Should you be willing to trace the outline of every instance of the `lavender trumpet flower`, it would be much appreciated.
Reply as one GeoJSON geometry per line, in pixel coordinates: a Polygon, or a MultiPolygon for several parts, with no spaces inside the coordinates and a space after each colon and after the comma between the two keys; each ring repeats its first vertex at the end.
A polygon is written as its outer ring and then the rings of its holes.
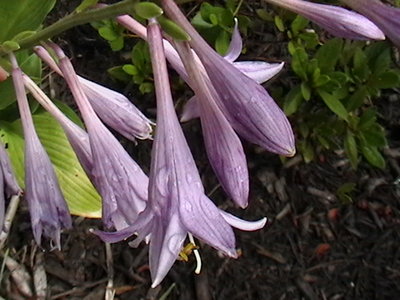
{"type": "Polygon", "coordinates": [[[80,110],[88,132],[92,157],[92,174],[95,185],[99,190],[100,195],[103,197],[103,222],[106,227],[114,227],[118,230],[124,228],[136,220],[136,216],[146,207],[148,178],[137,164],[129,155],[118,141],[102,123],[93,110],[76,74],[70,62],[59,47],[53,44],[52,46],[56,53],[59,59],[59,66],[80,110]]]}
{"type": "Polygon", "coordinates": [[[25,143],[25,199],[27,200],[30,211],[33,234],[36,241],[40,246],[42,234],[52,240],[55,248],[60,249],[60,233],[63,228],[71,228],[72,224],[71,217],[69,213],[67,205],[63,197],[53,168],[50,160],[39,140],[34,128],[33,122],[24,88],[22,72],[18,66],[15,58],[12,54],[10,57],[13,66],[12,75],[23,128],[25,143]]]}
{"type": "MultiPolygon", "coordinates": [[[[227,54],[223,57],[230,62],[238,69],[252,79],[261,84],[267,81],[276,75],[282,70],[284,63],[276,63],[272,64],[261,61],[235,61],[239,56],[242,50],[243,44],[241,36],[236,22],[230,45],[227,54]]],[[[200,116],[199,109],[196,99],[196,96],[191,97],[185,105],[180,119],[182,123],[200,116]]],[[[203,74],[207,79],[208,85],[212,85],[203,66],[196,55],[195,55],[199,69],[204,70],[203,74]]],[[[189,80],[187,77],[185,80],[189,80]]]]}
{"type": "Polygon", "coordinates": [[[176,43],[176,46],[188,73],[192,79],[192,84],[199,103],[202,129],[207,153],[212,166],[220,182],[224,189],[236,204],[245,209],[248,203],[249,181],[246,158],[241,141],[240,140],[216,103],[219,96],[212,85],[208,84],[204,78],[195,61],[192,51],[187,43],[184,44],[176,43]]]}
{"type": "Polygon", "coordinates": [[[238,134],[249,141],[259,145],[272,152],[288,156],[293,156],[295,152],[293,131],[285,115],[261,85],[241,72],[212,49],[202,38],[192,26],[176,5],[174,1],[170,0],[161,0],[165,12],[185,30],[192,37],[190,43],[202,62],[212,83],[220,97],[217,103],[232,126],[238,134]]]}
{"type": "Polygon", "coordinates": [[[391,7],[391,6],[383,4],[380,0],[342,0],[342,2],[346,4],[352,8],[368,18],[376,24],[393,42],[400,49],[400,8],[391,7]]]}
{"type": "Polygon", "coordinates": [[[336,36],[345,38],[361,40],[367,40],[372,39],[381,40],[385,39],[383,32],[373,23],[369,20],[361,15],[343,8],[335,6],[315,3],[301,0],[265,0],[265,1],[279,6],[301,15],[315,23],[326,30],[330,33],[336,36]]]}
{"type": "MultiPolygon", "coordinates": [[[[260,83],[262,83],[268,80],[280,72],[283,67],[284,63],[275,63],[271,64],[263,61],[244,61],[234,62],[239,56],[242,50],[242,40],[236,23],[234,29],[233,37],[227,53],[224,58],[249,77],[260,83]]],[[[178,54],[171,44],[167,41],[163,40],[166,57],[173,67],[179,74],[182,78],[190,84],[182,62],[180,59],[178,54]]],[[[131,17],[127,15],[123,15],[116,18],[117,22],[130,31],[136,34],[142,39],[147,40],[146,28],[141,24],[131,17]]],[[[198,57],[195,55],[196,60],[199,61],[198,57]]],[[[198,67],[202,67],[201,63],[198,67]]]]}
{"type": "MultiPolygon", "coordinates": [[[[142,139],[147,139],[151,137],[152,127],[153,123],[142,114],[139,109],[135,106],[123,95],[110,89],[78,76],[78,78],[86,95],[94,110],[105,123],[127,138],[133,141],[135,138],[142,139]]],[[[62,73],[57,65],[46,49],[40,46],[34,48],[37,55],[55,72],[62,76],[62,73]]]]}
{"type": "Polygon", "coordinates": [[[96,180],[92,174],[92,156],[90,146],[89,138],[87,132],[73,122],[61,112],[58,108],[36,84],[30,77],[25,74],[23,74],[24,85],[38,102],[57,120],[63,129],[73,149],[76,154],[78,159],[84,170],[94,185],[96,180]]]}
{"type": "Polygon", "coordinates": [[[10,197],[14,195],[17,195],[21,193],[21,189],[18,184],[12,169],[11,163],[3,144],[0,141],[0,233],[4,224],[5,206],[5,196],[10,197]]]}
{"type": "Polygon", "coordinates": [[[244,230],[255,230],[263,227],[266,222],[265,218],[257,222],[246,222],[220,210],[206,197],[198,172],[174,110],[163,49],[161,33],[158,25],[155,21],[151,21],[148,27],[150,47],[157,99],[157,130],[153,145],[150,178],[148,207],[140,214],[136,223],[121,231],[112,233],[102,232],[96,232],[102,239],[108,242],[116,242],[136,233],[138,236],[134,242],[134,247],[146,237],[150,237],[150,269],[154,287],[158,285],[166,275],[173,264],[182,248],[186,235],[190,233],[231,257],[236,257],[234,233],[231,226],[237,227],[244,230]]]}

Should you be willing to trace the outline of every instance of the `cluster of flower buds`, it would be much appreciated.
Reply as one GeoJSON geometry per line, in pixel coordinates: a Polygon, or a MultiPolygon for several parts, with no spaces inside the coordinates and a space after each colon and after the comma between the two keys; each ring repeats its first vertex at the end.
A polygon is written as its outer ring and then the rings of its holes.
{"type": "MultiPolygon", "coordinates": [[[[116,231],[93,231],[106,242],[117,242],[134,235],[138,236],[130,245],[137,246],[143,239],[150,244],[150,270],[154,287],[161,282],[182,250],[186,238],[194,236],[231,257],[237,257],[233,228],[250,231],[262,228],[266,223],[266,218],[252,222],[242,220],[220,209],[207,197],[196,166],[175,111],[171,94],[166,59],[194,91],[194,95],[186,104],[181,121],[200,117],[206,151],[211,165],[223,188],[235,204],[243,208],[248,205],[249,179],[246,158],[240,137],[278,155],[291,156],[295,154],[294,136],[288,119],[261,84],[278,73],[284,65],[255,61],[235,62],[242,50],[242,41],[236,25],[228,53],[223,57],[216,53],[195,30],[173,0],[160,0],[161,5],[168,17],[179,25],[188,35],[188,41],[179,41],[163,34],[156,18],[149,18],[147,28],[128,15],[116,17],[119,23],[148,42],[150,49],[156,94],[157,116],[149,177],[148,177],[107,128],[106,124],[130,140],[150,138],[154,123],[145,117],[125,96],[78,76],[69,60],[58,46],[52,43],[34,48],[36,54],[66,81],[79,109],[85,125],[85,130],[78,126],[62,113],[33,81],[21,71],[14,56],[9,55],[13,67],[12,75],[21,116],[25,140],[25,198],[29,205],[34,236],[39,245],[43,236],[51,239],[56,247],[60,249],[60,231],[71,226],[71,219],[50,161],[35,131],[26,96],[25,89],[60,123],[84,170],[102,197],[102,217],[105,227],[116,231]],[[57,58],[49,55],[50,48],[57,58]]],[[[307,17],[333,34],[347,38],[364,39],[383,39],[386,34],[399,45],[399,10],[384,5],[377,0],[342,0],[369,18],[342,8],[299,0],[265,0],[307,17]],[[365,8],[366,1],[373,9],[365,8]]],[[[4,218],[4,197],[19,193],[4,147],[0,144],[0,226],[4,218]]]]}

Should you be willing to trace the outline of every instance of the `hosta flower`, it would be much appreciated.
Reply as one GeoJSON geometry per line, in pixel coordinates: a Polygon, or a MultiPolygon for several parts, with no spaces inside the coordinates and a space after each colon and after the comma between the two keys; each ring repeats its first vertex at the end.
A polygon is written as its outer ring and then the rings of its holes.
{"type": "Polygon", "coordinates": [[[36,84],[30,77],[23,73],[23,78],[26,89],[28,89],[35,99],[57,120],[63,129],[73,149],[76,154],[79,161],[90,180],[94,183],[95,179],[92,174],[92,156],[91,152],[89,139],[88,135],[85,130],[80,127],[68,118],[47,96],[36,84]]]}
{"type": "Polygon", "coordinates": [[[191,25],[176,5],[174,1],[170,0],[161,0],[165,12],[188,33],[192,37],[190,43],[203,64],[211,81],[219,95],[219,100],[218,105],[232,126],[238,134],[249,141],[259,145],[272,152],[284,155],[290,156],[294,155],[295,150],[293,133],[290,125],[284,113],[276,104],[265,89],[254,80],[244,74],[218,54],[208,45],[191,25]]]}
{"type": "Polygon", "coordinates": [[[18,195],[21,191],[14,174],[12,170],[11,163],[3,144],[0,141],[0,233],[4,223],[5,205],[5,196],[10,197],[14,195],[18,195]]]}
{"type": "Polygon", "coordinates": [[[54,244],[55,248],[60,249],[60,233],[63,228],[69,228],[72,226],[71,217],[59,186],[52,164],[35,131],[24,88],[22,73],[17,64],[15,57],[11,56],[13,67],[12,76],[21,118],[24,135],[25,145],[25,192],[24,197],[28,202],[31,218],[32,227],[35,240],[40,246],[42,234],[51,239],[54,244]]]}
{"type": "MultiPolygon", "coordinates": [[[[261,61],[235,61],[239,56],[242,50],[243,44],[241,36],[236,22],[234,29],[231,42],[227,53],[224,57],[226,60],[234,64],[235,67],[252,79],[261,84],[267,81],[276,75],[282,70],[284,63],[274,63],[272,64],[261,61]]],[[[196,118],[200,116],[199,109],[196,99],[196,96],[194,96],[188,100],[184,107],[181,117],[181,122],[189,121],[191,119],[196,118]]],[[[201,63],[198,65],[200,69],[204,69],[201,63]]],[[[208,77],[205,71],[204,75],[208,77]]],[[[209,81],[208,85],[212,85],[209,81]]]]}
{"type": "Polygon", "coordinates": [[[372,39],[380,40],[385,38],[383,32],[372,22],[363,16],[356,13],[340,7],[300,0],[264,0],[270,3],[277,5],[301,15],[310,20],[334,35],[345,38],[365,40],[372,39]]]}
{"type": "Polygon", "coordinates": [[[109,242],[115,242],[125,238],[135,233],[139,235],[135,241],[136,246],[145,236],[150,237],[150,269],[153,283],[153,287],[159,284],[172,266],[182,248],[186,235],[190,233],[217,249],[232,257],[236,257],[234,234],[231,225],[246,230],[255,230],[261,228],[265,225],[266,219],[255,222],[246,222],[219,210],[205,194],[201,181],[192,156],[175,113],[169,86],[167,69],[163,50],[161,33],[157,24],[152,21],[148,27],[150,48],[151,53],[157,100],[157,130],[153,144],[149,191],[149,202],[144,212],[140,214],[136,224],[116,233],[96,232],[102,239],[109,242]]]}
{"type": "MultiPolygon", "coordinates": [[[[233,38],[229,48],[228,53],[224,58],[232,64],[238,69],[257,82],[262,83],[273,77],[280,72],[284,64],[285,63],[269,63],[261,61],[244,61],[234,62],[239,56],[242,50],[242,41],[236,24],[235,24],[233,38]]],[[[173,67],[185,81],[188,81],[188,77],[186,73],[182,62],[173,46],[168,41],[164,40],[163,41],[166,57],[173,67]]],[[[146,28],[141,24],[131,17],[127,15],[123,15],[116,18],[119,23],[130,31],[136,34],[140,37],[145,40],[147,39],[146,28]]]]}
{"type": "Polygon", "coordinates": [[[393,42],[396,46],[400,48],[400,8],[391,7],[391,6],[383,4],[380,0],[341,0],[346,4],[352,8],[365,16],[375,23],[393,42]]]}
{"type": "Polygon", "coordinates": [[[106,227],[113,227],[120,229],[125,227],[134,221],[139,213],[145,208],[147,197],[148,178],[139,166],[129,155],[118,141],[102,123],[92,108],[89,102],[78,78],[69,60],[58,46],[52,45],[59,59],[59,66],[80,110],[88,132],[92,157],[92,174],[95,184],[103,198],[103,221],[106,227]]]}
{"type": "MultiPolygon", "coordinates": [[[[103,121],[112,128],[127,138],[134,141],[135,138],[143,139],[147,139],[151,137],[152,128],[151,126],[153,123],[142,114],[139,109],[135,106],[123,95],[110,89],[78,76],[81,85],[94,110],[103,121]]],[[[61,75],[62,75],[60,70],[48,52],[41,46],[35,47],[35,51],[39,57],[49,65],[51,69],[61,75]]]]}
{"type": "Polygon", "coordinates": [[[176,44],[188,73],[192,79],[192,85],[197,96],[203,134],[205,144],[207,153],[212,166],[222,186],[235,203],[244,208],[248,205],[249,182],[247,166],[245,154],[240,140],[216,103],[219,96],[212,85],[207,83],[205,78],[198,68],[192,52],[187,43],[183,44],[176,44]]]}

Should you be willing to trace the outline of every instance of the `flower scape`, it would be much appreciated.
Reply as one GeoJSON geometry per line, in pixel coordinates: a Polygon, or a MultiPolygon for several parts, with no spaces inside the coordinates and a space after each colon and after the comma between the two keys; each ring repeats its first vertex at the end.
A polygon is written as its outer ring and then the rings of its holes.
{"type": "MultiPolygon", "coordinates": [[[[296,153],[294,133],[287,117],[262,84],[278,74],[284,63],[269,63],[262,61],[239,61],[243,43],[236,22],[228,51],[224,57],[217,53],[194,28],[173,0],[160,0],[159,14],[164,15],[184,33],[184,38],[179,38],[165,29],[157,14],[149,16],[144,23],[127,14],[119,15],[114,19],[128,31],[146,41],[149,47],[155,90],[156,120],[150,120],[124,95],[77,75],[70,60],[59,46],[47,39],[32,47],[35,54],[55,73],[65,80],[84,123],[83,128],[74,123],[41,89],[21,68],[12,50],[9,54],[10,74],[1,68],[0,81],[11,76],[21,118],[25,144],[24,165],[25,173],[23,190],[18,186],[4,145],[0,144],[0,229],[3,225],[6,200],[22,193],[29,208],[34,239],[39,246],[48,239],[52,248],[62,249],[61,232],[72,228],[72,220],[51,161],[36,132],[27,96],[27,92],[60,124],[83,169],[102,198],[102,228],[92,229],[93,233],[106,243],[116,243],[130,238],[129,246],[137,247],[143,242],[149,244],[149,265],[153,288],[160,284],[184,249],[188,238],[193,245],[194,238],[214,248],[227,257],[238,258],[234,230],[255,231],[268,226],[267,216],[255,221],[243,220],[220,208],[206,193],[196,164],[180,123],[199,118],[208,160],[223,190],[236,206],[244,209],[248,206],[250,188],[248,167],[242,139],[277,155],[292,157],[296,153]],[[123,147],[113,131],[133,142],[141,144],[141,140],[152,140],[151,161],[148,174],[123,147]],[[193,96],[187,100],[180,118],[176,113],[170,85],[168,62],[193,92],[193,96]]],[[[361,40],[383,40],[386,36],[398,46],[400,42],[400,10],[376,0],[343,0],[353,11],[341,7],[300,0],[264,0],[303,16],[334,35],[345,38],[361,40]]],[[[97,10],[108,6],[98,4],[97,10]]],[[[197,247],[194,252],[199,260],[197,247]]]]}

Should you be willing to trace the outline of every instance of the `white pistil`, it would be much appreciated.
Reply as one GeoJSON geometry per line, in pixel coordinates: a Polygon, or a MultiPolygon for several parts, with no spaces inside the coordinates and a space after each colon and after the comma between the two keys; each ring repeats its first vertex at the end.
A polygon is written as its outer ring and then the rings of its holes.
{"type": "MultiPolygon", "coordinates": [[[[194,249],[193,252],[195,256],[197,265],[196,266],[195,272],[196,274],[200,274],[202,265],[202,263],[200,255],[198,249],[194,249]]],[[[196,245],[194,239],[194,238],[191,233],[188,233],[189,241],[194,245],[196,245]]]]}

